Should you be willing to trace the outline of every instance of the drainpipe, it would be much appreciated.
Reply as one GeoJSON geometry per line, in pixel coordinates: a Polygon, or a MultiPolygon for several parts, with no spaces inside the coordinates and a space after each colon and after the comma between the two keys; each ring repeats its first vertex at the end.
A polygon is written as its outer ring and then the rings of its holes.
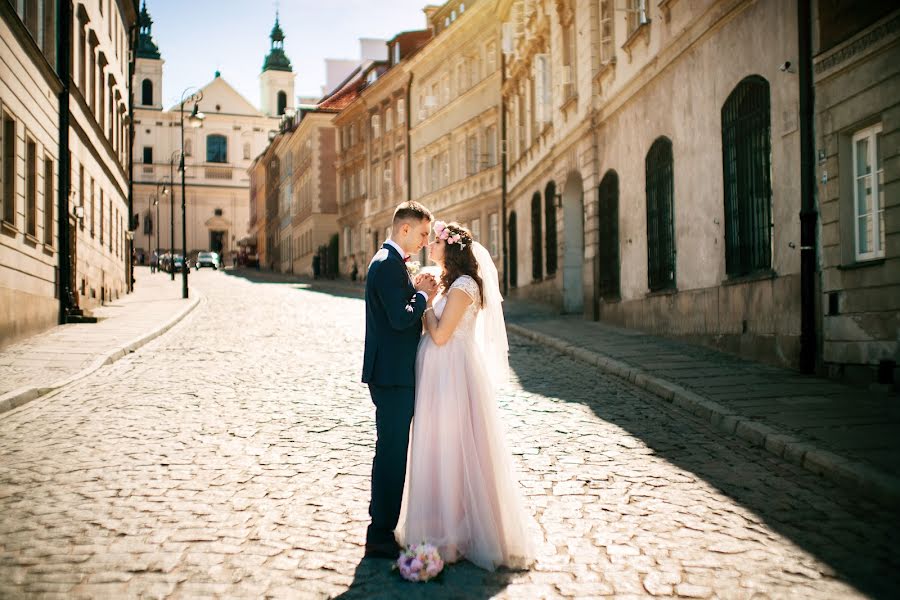
{"type": "Polygon", "coordinates": [[[814,141],[813,107],[814,97],[812,62],[812,37],[811,0],[798,0],[799,100],[800,118],[799,129],[800,133],[801,235],[801,305],[800,370],[805,373],[813,373],[816,367],[817,355],[816,308],[816,278],[817,214],[815,200],[814,141]]]}
{"type": "Polygon", "coordinates": [[[411,93],[413,77],[412,70],[409,74],[409,79],[406,91],[406,108],[405,112],[406,126],[406,174],[407,196],[407,201],[412,201],[412,187],[411,183],[412,179],[411,142],[411,115],[412,111],[411,98],[411,93]]]}
{"type": "Polygon", "coordinates": [[[507,218],[507,132],[506,128],[507,116],[507,111],[503,91],[506,79],[505,69],[506,55],[502,50],[500,56],[501,79],[500,102],[500,126],[501,138],[500,142],[501,164],[501,230],[503,265],[503,296],[507,295],[509,287],[509,268],[507,218]]]}
{"type": "MultiPolygon", "coordinates": [[[[131,44],[131,53],[127,83],[128,101],[128,144],[127,148],[128,156],[128,217],[129,229],[132,229],[133,217],[133,154],[134,132],[134,97],[133,82],[137,49],[137,24],[130,26],[129,33],[131,44]]],[[[134,291],[133,263],[132,259],[134,243],[134,235],[128,241],[128,248],[126,259],[127,290],[130,294],[134,291]]],[[[158,227],[159,223],[155,223],[153,227],[158,227]]]]}
{"type": "Polygon", "coordinates": [[[57,50],[57,72],[62,84],[58,97],[59,109],[58,121],[59,131],[58,153],[59,157],[59,168],[57,198],[58,212],[58,289],[59,305],[58,324],[65,324],[69,310],[75,308],[74,291],[69,288],[71,273],[69,213],[70,166],[69,151],[70,47],[72,31],[72,7],[69,0],[60,0],[57,4],[57,19],[59,24],[57,50]]]}

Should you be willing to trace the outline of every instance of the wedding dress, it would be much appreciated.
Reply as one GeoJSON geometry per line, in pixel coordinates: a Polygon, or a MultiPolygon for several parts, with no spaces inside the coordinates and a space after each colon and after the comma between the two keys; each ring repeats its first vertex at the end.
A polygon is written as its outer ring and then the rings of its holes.
{"type": "MultiPolygon", "coordinates": [[[[491,351],[485,351],[486,325],[477,318],[482,309],[478,285],[470,276],[460,276],[450,287],[467,293],[473,300],[448,341],[439,347],[426,332],[420,340],[416,364],[416,398],[404,499],[397,534],[402,545],[424,542],[436,545],[445,561],[452,562],[462,558],[491,571],[500,565],[518,569],[527,568],[533,561],[534,552],[528,530],[530,515],[525,512],[496,399],[495,388],[501,369],[508,368],[505,328],[501,334],[502,361],[495,361],[491,351]]],[[[435,315],[440,318],[448,300],[446,294],[434,302],[435,315]]],[[[486,295],[490,285],[496,286],[496,272],[491,261],[492,277],[485,277],[486,295]]],[[[503,328],[502,311],[497,300],[494,310],[499,311],[499,327],[503,328]]]]}

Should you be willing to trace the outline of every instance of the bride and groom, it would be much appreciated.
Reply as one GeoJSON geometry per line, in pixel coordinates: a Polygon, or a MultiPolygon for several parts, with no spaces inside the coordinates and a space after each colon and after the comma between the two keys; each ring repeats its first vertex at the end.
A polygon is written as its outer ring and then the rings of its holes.
{"type": "Polygon", "coordinates": [[[490,571],[500,566],[523,569],[532,562],[534,553],[527,529],[527,520],[494,394],[497,386],[507,378],[508,350],[497,271],[488,251],[474,240],[470,232],[456,223],[434,222],[435,241],[429,243],[433,217],[423,205],[406,201],[394,211],[391,236],[370,262],[366,284],[366,326],[363,383],[367,383],[376,409],[377,441],[372,471],[371,522],[367,530],[366,556],[397,559],[403,544],[429,543],[437,547],[446,563],[464,558],[490,571]],[[440,268],[440,278],[422,272],[413,281],[404,262],[427,245],[430,257],[440,268]]]}

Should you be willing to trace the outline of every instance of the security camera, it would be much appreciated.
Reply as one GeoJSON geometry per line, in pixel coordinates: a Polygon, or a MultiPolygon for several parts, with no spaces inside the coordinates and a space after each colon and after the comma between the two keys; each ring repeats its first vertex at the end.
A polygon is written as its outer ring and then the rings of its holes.
{"type": "Polygon", "coordinates": [[[786,61],[779,66],[779,70],[783,72],[794,73],[795,69],[793,68],[792,63],[791,61],[786,61]]]}

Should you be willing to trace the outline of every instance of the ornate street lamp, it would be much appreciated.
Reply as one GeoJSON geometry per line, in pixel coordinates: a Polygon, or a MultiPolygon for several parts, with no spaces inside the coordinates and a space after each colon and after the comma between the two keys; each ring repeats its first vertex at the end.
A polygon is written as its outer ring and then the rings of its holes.
{"type": "Polygon", "coordinates": [[[199,102],[202,98],[202,91],[196,88],[188,88],[182,93],[180,105],[181,162],[180,160],[182,204],[182,232],[183,252],[182,275],[182,296],[185,300],[189,296],[188,287],[188,273],[186,235],[186,214],[185,191],[185,168],[184,145],[184,105],[188,102],[193,102],[193,107],[189,117],[191,127],[197,128],[202,126],[202,120],[206,117],[199,110],[199,102]]]}

